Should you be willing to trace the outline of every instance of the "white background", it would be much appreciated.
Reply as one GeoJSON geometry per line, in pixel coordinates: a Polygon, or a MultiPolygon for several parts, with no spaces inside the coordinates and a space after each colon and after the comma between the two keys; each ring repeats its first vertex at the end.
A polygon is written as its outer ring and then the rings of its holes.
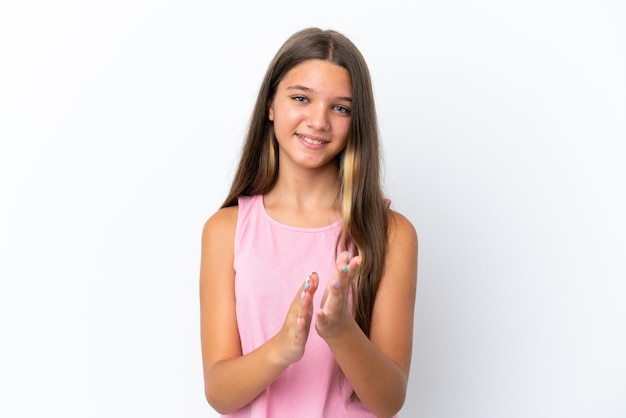
{"type": "Polygon", "coordinates": [[[13,1],[0,4],[0,417],[216,417],[203,398],[197,294],[201,227],[225,197],[260,80],[275,51],[293,31],[312,25],[340,30],[356,42],[368,61],[373,78],[384,146],[386,191],[394,207],[412,220],[421,240],[412,372],[403,417],[608,417],[626,417],[626,48],[626,3],[618,0],[434,1],[329,2],[269,1],[224,2],[194,1],[13,1]]]}

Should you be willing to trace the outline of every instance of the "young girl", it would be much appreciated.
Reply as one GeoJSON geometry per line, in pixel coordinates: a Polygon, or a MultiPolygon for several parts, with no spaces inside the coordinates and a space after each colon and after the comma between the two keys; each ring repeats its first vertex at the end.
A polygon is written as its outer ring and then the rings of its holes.
{"type": "Polygon", "coordinates": [[[278,51],[264,76],[232,188],[221,209],[208,219],[203,229],[200,289],[202,350],[206,399],[215,410],[230,417],[390,417],[396,415],[404,403],[410,366],[417,267],[417,237],[411,222],[390,208],[380,185],[378,128],[369,71],[361,54],[349,39],[334,31],[311,28],[293,34],[278,51]]]}

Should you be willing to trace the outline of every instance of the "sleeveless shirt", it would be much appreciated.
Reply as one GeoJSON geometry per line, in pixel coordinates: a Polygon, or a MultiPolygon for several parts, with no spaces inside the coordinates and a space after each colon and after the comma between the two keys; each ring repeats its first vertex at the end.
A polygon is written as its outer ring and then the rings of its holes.
{"type": "MultiPolygon", "coordinates": [[[[307,276],[315,271],[321,280],[313,302],[314,311],[319,307],[324,290],[334,271],[335,260],[338,253],[337,240],[341,231],[342,222],[338,221],[330,225],[316,228],[304,228],[285,225],[272,218],[265,210],[262,195],[240,197],[235,235],[234,254],[236,313],[243,354],[251,352],[276,334],[284,323],[290,305],[307,276]]],[[[234,418],[347,418],[374,417],[360,401],[350,399],[353,389],[342,373],[327,344],[317,333],[312,323],[302,359],[288,367],[281,376],[248,405],[226,416],[234,418]]]]}

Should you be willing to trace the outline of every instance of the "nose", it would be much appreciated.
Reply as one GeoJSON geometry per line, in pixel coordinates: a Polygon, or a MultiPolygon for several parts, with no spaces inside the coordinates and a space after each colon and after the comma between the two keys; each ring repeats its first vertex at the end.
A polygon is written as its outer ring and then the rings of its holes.
{"type": "Polygon", "coordinates": [[[307,125],[312,128],[319,131],[324,131],[330,129],[330,124],[328,112],[326,106],[320,104],[316,106],[310,106],[307,121],[307,125]]]}

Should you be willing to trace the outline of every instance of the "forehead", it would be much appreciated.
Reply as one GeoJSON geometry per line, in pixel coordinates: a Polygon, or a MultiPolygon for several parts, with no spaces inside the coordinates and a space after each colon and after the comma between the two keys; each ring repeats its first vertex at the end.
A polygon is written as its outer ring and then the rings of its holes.
{"type": "Polygon", "coordinates": [[[291,68],[285,75],[279,84],[279,88],[288,88],[294,86],[304,87],[316,92],[332,92],[337,95],[344,96],[352,96],[351,78],[349,72],[343,67],[328,61],[315,59],[305,61],[291,68]]]}

